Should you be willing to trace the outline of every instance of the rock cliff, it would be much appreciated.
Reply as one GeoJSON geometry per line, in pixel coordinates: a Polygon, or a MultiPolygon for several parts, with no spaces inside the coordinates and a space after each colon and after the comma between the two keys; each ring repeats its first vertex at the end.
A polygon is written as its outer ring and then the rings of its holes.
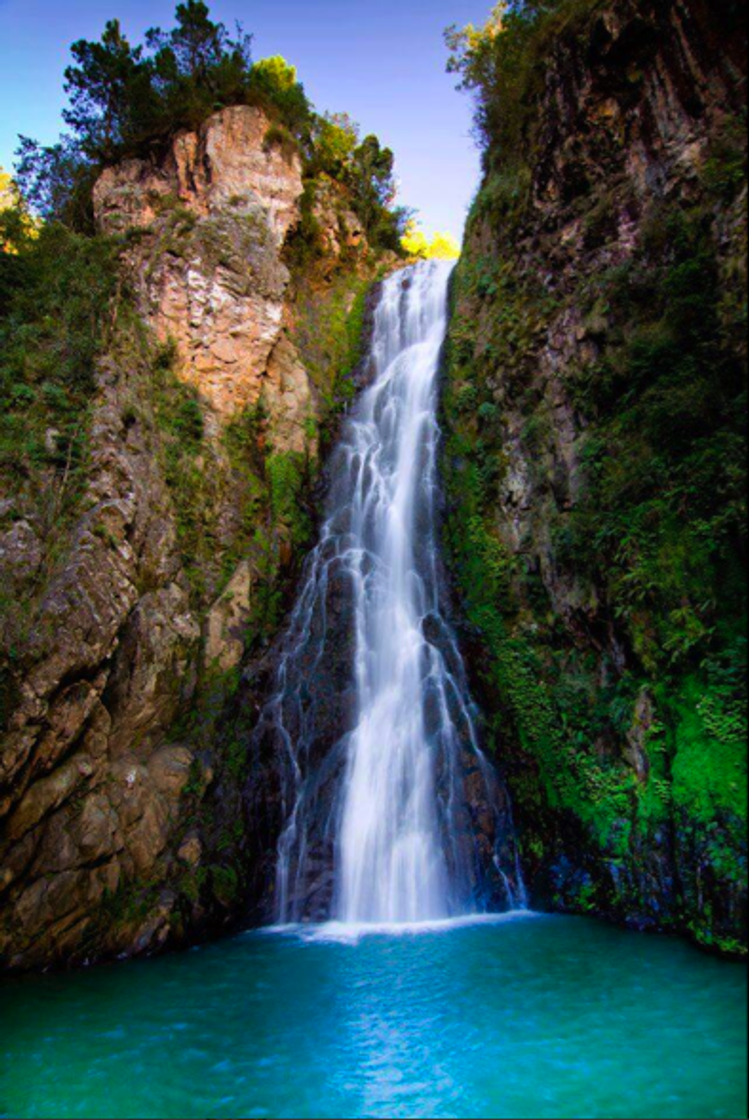
{"type": "MultiPolygon", "coordinates": [[[[357,354],[363,294],[380,266],[343,194],[310,203],[323,243],[315,262],[300,265],[294,244],[304,191],[300,158],[288,144],[278,143],[259,109],[235,106],[212,115],[197,132],[180,133],[160,158],[128,160],[103,172],[93,192],[99,230],[121,245],[121,286],[129,292],[131,310],[120,314],[94,375],[84,486],[70,516],[46,532],[42,494],[20,485],[2,501],[0,574],[14,596],[3,616],[2,837],[0,843],[0,953],[6,968],[28,968],[148,951],[225,925],[244,904],[241,880],[243,750],[231,737],[231,719],[222,717],[247,648],[262,649],[281,617],[285,582],[294,571],[314,514],[308,494],[315,477],[320,428],[328,429],[357,354]]],[[[49,494],[59,487],[57,475],[49,474],[49,494]]]]}
{"type": "Polygon", "coordinates": [[[701,944],[739,952],[746,944],[745,698],[740,691],[745,642],[742,421],[745,404],[746,195],[744,157],[745,21],[737,5],[625,0],[613,3],[561,3],[529,31],[516,29],[519,53],[496,87],[515,82],[513,104],[484,87],[485,176],[470,217],[455,286],[445,392],[446,542],[487,718],[513,794],[527,873],[537,901],[563,909],[606,914],[638,926],[688,930],[701,944]]]}

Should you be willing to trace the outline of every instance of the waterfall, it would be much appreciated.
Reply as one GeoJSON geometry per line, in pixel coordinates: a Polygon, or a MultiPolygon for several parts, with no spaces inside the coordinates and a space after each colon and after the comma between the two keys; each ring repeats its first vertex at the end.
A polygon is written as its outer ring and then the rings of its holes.
{"type": "Polygon", "coordinates": [[[372,379],[347,418],[330,466],[331,485],[319,543],[307,561],[300,592],[279,652],[273,695],[263,711],[256,738],[283,755],[282,824],[276,865],[275,910],[280,922],[328,916],[347,922],[418,922],[464,913],[481,904],[512,906],[522,890],[505,793],[478,748],[475,715],[455,637],[443,615],[435,498],[438,493],[437,375],[446,326],[450,264],[429,261],[398,272],[384,282],[375,314],[371,356],[372,379]]]}

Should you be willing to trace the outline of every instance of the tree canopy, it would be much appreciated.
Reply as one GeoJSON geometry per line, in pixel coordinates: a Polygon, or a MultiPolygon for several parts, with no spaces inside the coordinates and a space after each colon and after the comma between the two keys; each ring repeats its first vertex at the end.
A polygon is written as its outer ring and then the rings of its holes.
{"type": "Polygon", "coordinates": [[[252,38],[239,24],[232,35],[222,23],[213,21],[204,0],[187,0],[177,5],[174,28],[165,31],[157,27],[146,31],[143,43],[131,44],[117,19],[109,20],[99,41],[78,40],[71,47],[73,61],[65,71],[65,90],[69,102],[62,115],[68,130],[54,145],[44,146],[27,137],[20,138],[16,179],[31,207],[43,217],[59,219],[78,231],[92,227],[91,188],[102,168],[127,156],[145,156],[167,145],[178,130],[197,127],[216,110],[231,105],[255,105],[264,111],[274,127],[301,153],[308,178],[323,173],[347,185],[352,194],[352,202],[372,242],[398,249],[407,214],[393,207],[396,192],[392,152],[373,135],[360,140],[358,127],[344,114],[316,114],[292,65],[279,55],[252,63],[252,38]]]}

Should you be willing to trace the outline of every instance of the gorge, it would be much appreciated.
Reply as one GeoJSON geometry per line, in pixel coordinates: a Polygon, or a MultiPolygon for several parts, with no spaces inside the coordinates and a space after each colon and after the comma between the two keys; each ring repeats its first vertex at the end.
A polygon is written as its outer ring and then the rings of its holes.
{"type": "Polygon", "coordinates": [[[283,58],[250,63],[247,44],[209,21],[217,53],[192,70],[182,39],[208,12],[192,1],[139,54],[110,23],[103,41],[133,78],[115,142],[27,149],[18,192],[0,212],[0,949],[7,1017],[0,1112],[16,1115],[723,1116],[745,1112],[746,894],[746,12],[731,0],[563,0],[498,5],[484,27],[448,31],[451,70],[474,96],[483,170],[458,261],[428,259],[394,204],[393,154],[341,115],[317,114],[283,58]]]}

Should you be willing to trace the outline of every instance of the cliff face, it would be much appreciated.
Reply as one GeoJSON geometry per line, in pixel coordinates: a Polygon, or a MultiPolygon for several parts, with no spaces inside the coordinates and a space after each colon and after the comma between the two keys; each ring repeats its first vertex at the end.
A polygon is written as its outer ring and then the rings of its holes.
{"type": "MultiPolygon", "coordinates": [[[[161,160],[130,160],[103,173],[93,195],[102,233],[124,238],[122,285],[131,288],[133,312],[113,325],[113,342],[96,369],[84,489],[69,519],[46,533],[42,495],[21,486],[2,503],[0,574],[13,599],[3,618],[3,700],[0,952],[7,967],[23,968],[151,950],[229,922],[245,903],[240,862],[244,756],[221,717],[247,647],[262,648],[277,625],[284,581],[294,569],[310,525],[309,488],[315,477],[319,428],[340,405],[339,381],[357,353],[358,302],[379,266],[343,196],[332,214],[323,202],[313,204],[326,241],[315,263],[302,270],[292,252],[303,189],[299,157],[274,142],[261,112],[244,107],[222,110],[195,133],[181,134],[161,160]],[[316,347],[313,373],[298,350],[313,335],[316,347]]],[[[50,494],[60,482],[50,474],[50,494]]]]}
{"type": "Polygon", "coordinates": [[[270,125],[259,110],[238,106],[224,110],[208,120],[198,132],[180,135],[159,167],[143,160],[130,160],[104,172],[95,187],[94,204],[100,226],[106,234],[128,231],[139,235],[132,251],[141,304],[160,338],[176,343],[178,377],[195,386],[213,415],[225,422],[256,402],[264,388],[277,443],[280,435],[286,449],[305,450],[304,421],[314,413],[308,378],[284,349],[285,295],[291,276],[280,255],[288,233],[300,220],[299,202],[303,191],[301,159],[295,152],[265,141],[270,125]]]}
{"type": "Polygon", "coordinates": [[[607,914],[636,925],[687,930],[702,943],[737,952],[746,942],[744,617],[743,428],[745,401],[746,196],[744,167],[745,27],[735,4],[623,2],[563,5],[546,33],[541,26],[524,59],[529,67],[514,151],[490,135],[484,182],[474,204],[455,284],[445,395],[446,541],[492,739],[508,774],[529,879],[537,898],[558,908],[607,914]]]}

